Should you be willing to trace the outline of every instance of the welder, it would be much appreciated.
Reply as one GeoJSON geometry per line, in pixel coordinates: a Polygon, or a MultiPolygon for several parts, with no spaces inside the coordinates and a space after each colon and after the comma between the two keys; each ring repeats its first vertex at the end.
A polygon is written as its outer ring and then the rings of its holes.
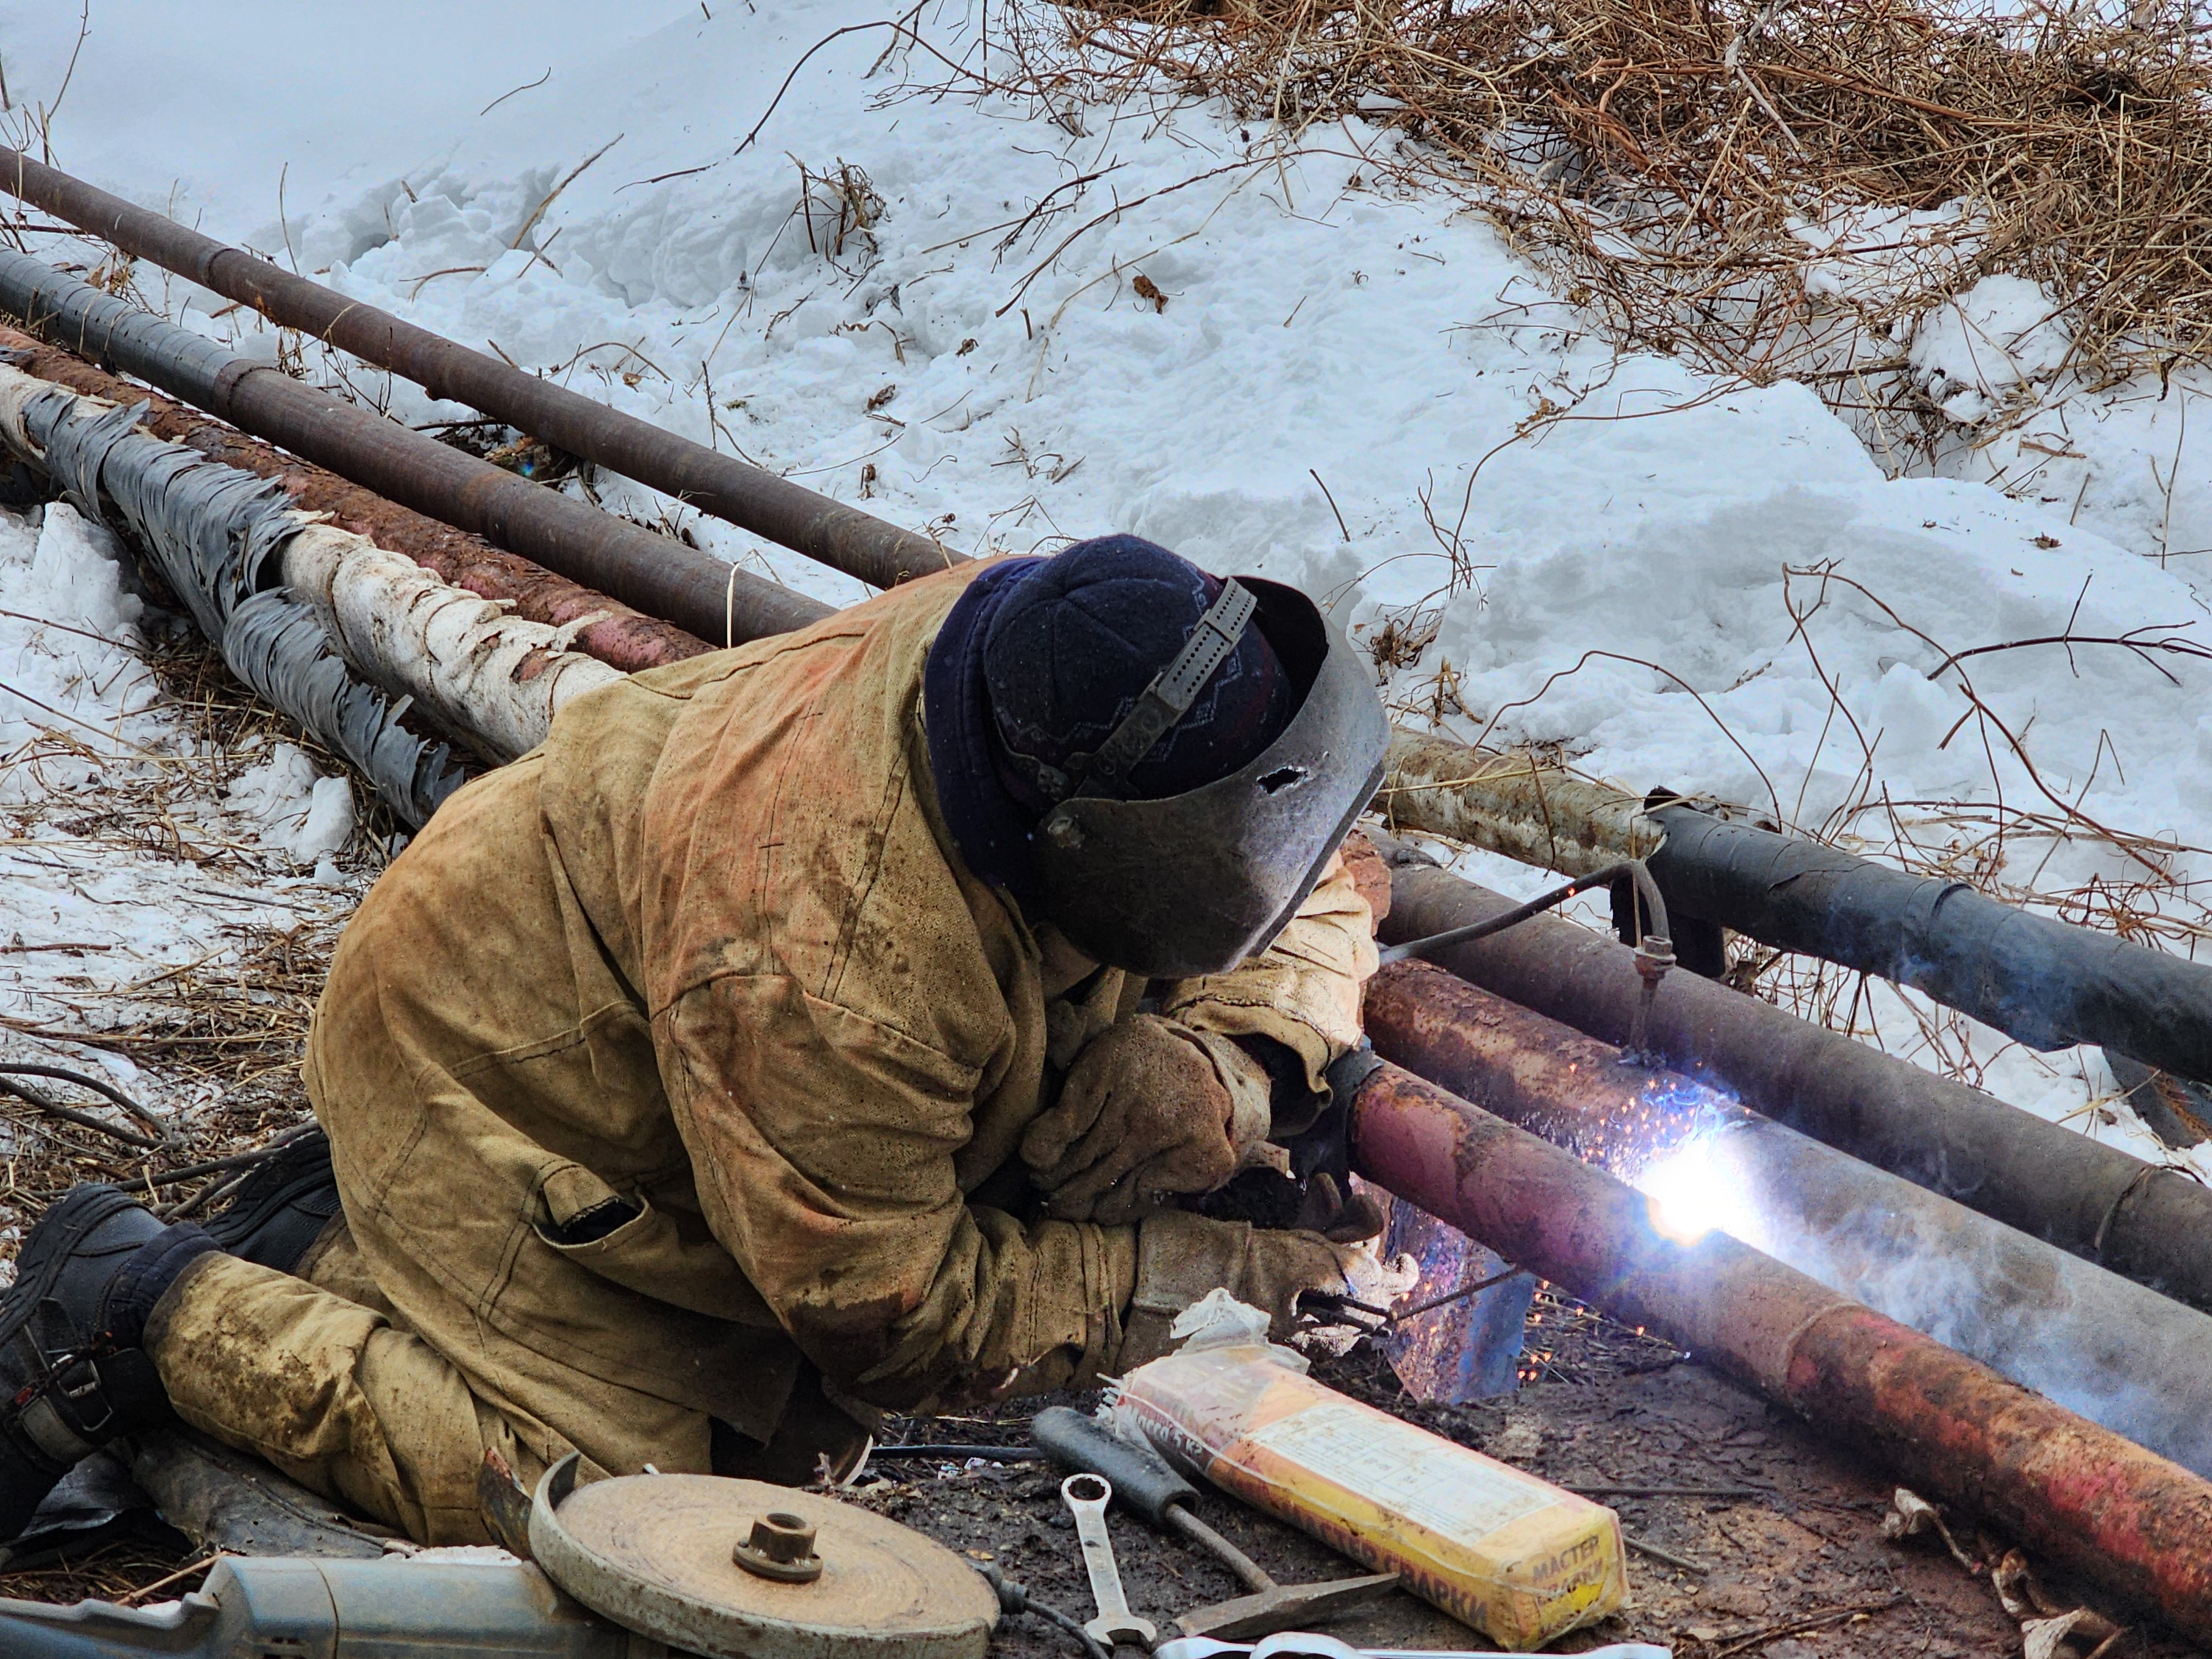
{"type": "Polygon", "coordinates": [[[60,1474],[98,1445],[177,1419],[423,1542],[482,1541],[477,1474],[490,1450],[527,1480],[574,1449],[598,1472],[708,1471],[799,1483],[850,1471],[883,1411],[925,1412],[1094,1382],[1163,1352],[1173,1316],[1218,1285],[1289,1325],[1301,1291],[1342,1291],[1374,1209],[1322,1181],[1279,1228],[1219,1214],[1224,1187],[1285,1179],[1284,1146],[1327,1107],[1326,1068],[1358,1041],[1360,984],[1375,966],[1369,914],[1336,849],[1381,778],[1386,727],[1369,669],[1309,599],[1259,579],[1220,580],[1147,541],[1120,535],[928,576],[795,633],[643,673],[575,700],[538,750],[458,792],[371,890],[337,950],[307,1044],[304,1079],[322,1131],[283,1152],[215,1223],[166,1224],[114,1188],[76,1188],[28,1236],[0,1314],[0,1537],[14,1536],[60,1474]]]}

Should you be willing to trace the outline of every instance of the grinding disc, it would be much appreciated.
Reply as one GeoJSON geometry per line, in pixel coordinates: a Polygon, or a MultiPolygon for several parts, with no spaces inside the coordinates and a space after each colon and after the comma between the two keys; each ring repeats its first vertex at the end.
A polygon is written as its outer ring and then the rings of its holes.
{"type": "Polygon", "coordinates": [[[983,1659],[999,1611],[995,1593],[952,1551],[896,1522],[823,1495],[757,1482],[703,1475],[645,1474],[576,1486],[577,1457],[572,1454],[548,1471],[534,1495],[528,1542],[538,1565],[562,1589],[593,1610],[634,1632],[717,1659],[983,1659]],[[758,1576],[737,1564],[732,1550],[748,1540],[755,1522],[771,1514],[794,1516],[813,1528],[821,1571],[810,1583],[758,1576]]]}

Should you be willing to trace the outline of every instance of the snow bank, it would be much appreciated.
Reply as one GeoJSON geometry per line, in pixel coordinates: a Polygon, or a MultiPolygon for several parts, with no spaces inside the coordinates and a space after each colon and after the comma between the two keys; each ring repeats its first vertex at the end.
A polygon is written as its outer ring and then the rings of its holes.
{"type": "MultiPolygon", "coordinates": [[[[1939,479],[1895,481],[1804,386],[1723,386],[1660,355],[1616,355],[1482,222],[1370,187],[1384,131],[1357,121],[1310,131],[1297,146],[1214,109],[1078,111],[1054,124],[1001,100],[914,94],[944,70],[857,0],[638,9],[616,25],[580,3],[529,10],[425,9],[386,31],[310,6],[283,28],[332,41],[312,79],[289,72],[301,41],[231,19],[101,3],[54,140],[60,164],[316,272],[343,290],[968,550],[1027,551],[1111,529],[1151,534],[1208,563],[1301,581],[1388,655],[1395,700],[1462,734],[1563,744],[1601,775],[1735,798],[1885,848],[1901,825],[1930,857],[2051,896],[2079,889],[2186,912],[2171,882],[2212,873],[2204,664],[2185,651],[2013,644],[2060,634],[2190,641],[2205,616],[2186,555],[2212,540],[2212,415],[2187,426],[2193,369],[2125,408],[2076,400],[2047,303],[2026,283],[1990,277],[1896,343],[1957,416],[1939,479]],[[2058,411],[1981,447],[1979,422],[2027,388],[2058,411]],[[191,98],[141,95],[150,61],[191,67],[191,98]],[[2051,838],[2086,818],[2163,846],[2051,838]]],[[[2106,1084],[2094,1056],[2021,1057],[1986,1034],[1946,1032],[1913,1002],[1881,1004],[1881,1039],[1909,1053],[1965,1042],[1995,1088],[2052,1116],[2077,1113],[2106,1084]]],[[[842,603],[854,584],[619,480],[599,480],[609,506],[682,526],[708,547],[842,603]]],[[[258,324],[146,271],[149,295],[225,337],[258,324]]],[[[416,422],[467,414],[351,366],[351,383],[416,422]]],[[[66,47],[63,20],[42,21],[15,78],[51,86],[66,47]]],[[[972,11],[951,4],[923,19],[923,38],[955,55],[975,46],[972,11]]],[[[1492,883],[1529,891],[1536,874],[1484,864],[1492,883]]],[[[1837,264],[1836,293],[1883,278],[1837,264]]]]}

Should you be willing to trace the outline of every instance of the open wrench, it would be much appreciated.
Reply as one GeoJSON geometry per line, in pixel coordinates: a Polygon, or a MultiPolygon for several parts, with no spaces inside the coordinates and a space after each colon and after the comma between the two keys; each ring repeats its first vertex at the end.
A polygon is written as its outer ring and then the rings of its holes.
{"type": "Polygon", "coordinates": [[[1099,1613],[1084,1627],[1102,1645],[1110,1650],[1133,1644],[1149,1653],[1156,1640],[1157,1626],[1129,1612],[1107,1528],[1106,1511],[1114,1491],[1109,1482],[1099,1475],[1080,1473],[1068,1476],[1060,1487],[1062,1496],[1075,1521],[1084,1560],[1099,1613]]]}

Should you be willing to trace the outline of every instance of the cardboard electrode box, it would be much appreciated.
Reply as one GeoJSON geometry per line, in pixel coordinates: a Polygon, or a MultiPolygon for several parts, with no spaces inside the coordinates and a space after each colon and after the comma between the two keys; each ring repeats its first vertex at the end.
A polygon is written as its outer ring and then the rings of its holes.
{"type": "Polygon", "coordinates": [[[1530,1650],[1620,1608],[1627,1595],[1625,1554],[1618,1518],[1612,1510],[1353,1401],[1280,1362],[1281,1351],[1256,1344],[1174,1354],[1137,1369],[1121,1382],[1113,1409],[1117,1431],[1139,1432],[1173,1461],[1377,1571],[1399,1571],[1407,1589],[1510,1650],[1530,1650]]]}

